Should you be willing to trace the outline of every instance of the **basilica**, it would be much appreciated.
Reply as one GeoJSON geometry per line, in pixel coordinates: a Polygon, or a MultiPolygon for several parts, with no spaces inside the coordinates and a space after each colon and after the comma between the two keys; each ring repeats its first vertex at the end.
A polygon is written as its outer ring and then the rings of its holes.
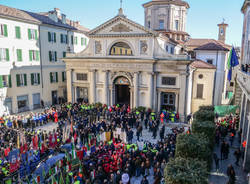
{"type": "Polygon", "coordinates": [[[132,107],[137,107],[142,106],[158,111],[162,109],[172,110],[179,113],[182,120],[186,115],[186,106],[187,102],[189,65],[191,61],[188,55],[182,49],[178,47],[179,43],[186,40],[188,35],[185,31],[185,26],[186,12],[189,7],[187,3],[180,1],[153,0],[143,5],[145,9],[145,27],[129,19],[125,16],[122,8],[119,9],[118,15],[92,30],[88,32],[89,42],[85,50],[79,53],[67,53],[67,56],[63,59],[66,64],[67,92],[68,101],[73,102],[80,100],[85,100],[91,103],[101,103],[110,105],[117,104],[128,104],[132,107]]]}

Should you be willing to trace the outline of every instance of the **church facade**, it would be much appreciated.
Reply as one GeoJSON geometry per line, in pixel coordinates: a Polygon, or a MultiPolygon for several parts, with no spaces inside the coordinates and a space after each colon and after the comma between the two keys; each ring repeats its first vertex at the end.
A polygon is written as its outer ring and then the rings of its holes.
{"type": "Polygon", "coordinates": [[[165,36],[136,23],[126,18],[120,8],[118,15],[103,24],[92,30],[88,33],[89,43],[87,47],[84,51],[75,54],[71,53],[67,53],[67,57],[63,59],[66,64],[67,87],[68,95],[68,101],[75,102],[80,99],[84,99],[90,103],[95,103],[100,102],[107,105],[120,104],[128,104],[132,107],[136,107],[143,106],[158,111],[161,109],[173,110],[178,112],[183,120],[186,114],[185,109],[187,90],[188,66],[190,61],[187,55],[175,55],[170,53],[165,50],[166,46],[174,47],[175,43],[165,36]]]}

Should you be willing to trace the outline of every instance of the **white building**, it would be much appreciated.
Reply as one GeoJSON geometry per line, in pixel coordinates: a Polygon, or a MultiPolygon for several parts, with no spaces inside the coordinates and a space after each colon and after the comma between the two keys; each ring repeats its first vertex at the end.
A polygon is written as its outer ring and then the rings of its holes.
{"type": "MultiPolygon", "coordinates": [[[[244,151],[244,155],[243,166],[245,170],[249,172],[250,170],[250,70],[248,67],[248,71],[243,71],[242,68],[237,73],[237,82],[242,91],[241,111],[240,116],[240,130],[242,131],[242,135],[241,139],[242,143],[246,140],[246,146],[244,150],[241,146],[242,151],[244,151]]],[[[243,30],[242,38],[241,63],[243,66],[248,65],[246,64],[250,65],[250,2],[249,0],[245,0],[245,1],[241,10],[244,15],[243,30]]]]}
{"type": "Polygon", "coordinates": [[[0,79],[0,115],[2,114],[15,113],[35,109],[40,107],[41,100],[45,101],[45,105],[49,105],[53,103],[52,96],[54,97],[54,104],[58,99],[58,97],[66,97],[65,68],[65,64],[60,60],[67,51],[78,52],[82,50],[86,47],[88,40],[84,34],[87,30],[80,26],[79,22],[75,22],[67,20],[64,15],[58,13],[59,9],[49,12],[48,15],[32,13],[0,5],[0,79]],[[57,23],[53,16],[53,12],[59,17],[57,23]],[[64,43],[66,36],[60,36],[62,35],[67,35],[68,42],[64,43]],[[71,37],[73,36],[73,44],[71,44],[71,37]],[[51,41],[49,41],[49,34],[51,34],[51,41]],[[65,17],[65,23],[61,22],[65,17]]]}

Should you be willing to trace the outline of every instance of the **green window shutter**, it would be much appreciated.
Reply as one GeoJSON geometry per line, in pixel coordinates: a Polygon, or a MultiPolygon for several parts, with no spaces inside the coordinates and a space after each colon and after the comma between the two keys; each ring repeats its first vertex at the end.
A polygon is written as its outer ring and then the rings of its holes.
{"type": "Polygon", "coordinates": [[[51,71],[50,74],[50,82],[53,83],[53,76],[51,71]]]}
{"type": "Polygon", "coordinates": [[[9,88],[13,87],[12,86],[12,83],[11,76],[10,74],[8,77],[9,88]]]}
{"type": "Polygon", "coordinates": [[[72,34],[71,39],[71,43],[73,46],[74,42],[74,39],[72,34]]]}
{"type": "Polygon", "coordinates": [[[22,61],[22,50],[21,49],[17,49],[17,57],[18,61],[22,61]]]}
{"type": "Polygon", "coordinates": [[[6,57],[6,61],[9,61],[9,51],[8,47],[5,51],[6,57]]]}
{"type": "Polygon", "coordinates": [[[35,51],[36,53],[36,61],[39,61],[40,60],[40,56],[39,51],[35,51]]]}
{"type": "Polygon", "coordinates": [[[20,75],[18,74],[16,74],[16,79],[17,87],[21,86],[20,85],[20,75]]]}
{"type": "Polygon", "coordinates": [[[33,59],[33,55],[32,50],[29,50],[29,58],[31,62],[33,59]]]}
{"type": "Polygon", "coordinates": [[[55,56],[55,61],[57,61],[57,52],[56,51],[54,52],[55,56]]]}
{"type": "Polygon", "coordinates": [[[87,45],[87,39],[85,37],[85,45],[87,45]]]}
{"type": "Polygon", "coordinates": [[[69,36],[65,35],[66,40],[66,44],[68,44],[68,37],[69,36]]]}
{"type": "Polygon", "coordinates": [[[83,42],[84,42],[82,37],[81,40],[81,44],[83,47],[83,42]]]}
{"type": "Polygon", "coordinates": [[[16,38],[20,39],[21,37],[20,31],[20,27],[16,26],[15,28],[16,32],[16,38]]]}
{"type": "Polygon", "coordinates": [[[48,41],[51,42],[51,34],[52,33],[48,32],[48,41]]]}
{"type": "Polygon", "coordinates": [[[52,53],[53,52],[49,51],[49,61],[52,61],[52,53]]]}
{"type": "Polygon", "coordinates": [[[27,74],[24,74],[24,85],[27,86],[27,74]]]}
{"type": "Polygon", "coordinates": [[[3,77],[4,76],[0,75],[0,88],[3,88],[3,77]]]}
{"type": "Polygon", "coordinates": [[[56,42],[56,33],[54,33],[54,42],[56,42]]]}
{"type": "Polygon", "coordinates": [[[78,37],[75,37],[76,41],[75,45],[76,44],[77,46],[78,42],[78,37]]]}
{"type": "Polygon", "coordinates": [[[60,34],[61,42],[62,44],[63,42],[63,34],[60,34]]]}
{"type": "Polygon", "coordinates": [[[34,85],[34,75],[35,74],[31,73],[31,85],[34,85]]]}
{"type": "Polygon", "coordinates": [[[28,39],[31,40],[31,29],[28,29],[28,39]]]}
{"type": "Polygon", "coordinates": [[[56,72],[56,82],[58,82],[58,72],[56,72]]]}
{"type": "Polygon", "coordinates": [[[63,57],[66,57],[66,52],[63,52],[63,57]]]}
{"type": "Polygon", "coordinates": [[[40,84],[40,73],[38,73],[38,84],[40,84]]]}
{"type": "Polygon", "coordinates": [[[8,37],[8,33],[7,26],[8,25],[4,24],[4,36],[7,37],[8,37]]]}
{"type": "Polygon", "coordinates": [[[35,32],[35,39],[38,40],[38,33],[36,29],[35,32]]]}

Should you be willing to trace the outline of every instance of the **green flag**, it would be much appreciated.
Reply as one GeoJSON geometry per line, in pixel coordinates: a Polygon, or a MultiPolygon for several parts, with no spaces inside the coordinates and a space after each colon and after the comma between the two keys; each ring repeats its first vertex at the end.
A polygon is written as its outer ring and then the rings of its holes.
{"type": "Polygon", "coordinates": [[[72,143],[72,158],[75,159],[77,158],[75,157],[77,157],[74,143],[72,143]]]}

